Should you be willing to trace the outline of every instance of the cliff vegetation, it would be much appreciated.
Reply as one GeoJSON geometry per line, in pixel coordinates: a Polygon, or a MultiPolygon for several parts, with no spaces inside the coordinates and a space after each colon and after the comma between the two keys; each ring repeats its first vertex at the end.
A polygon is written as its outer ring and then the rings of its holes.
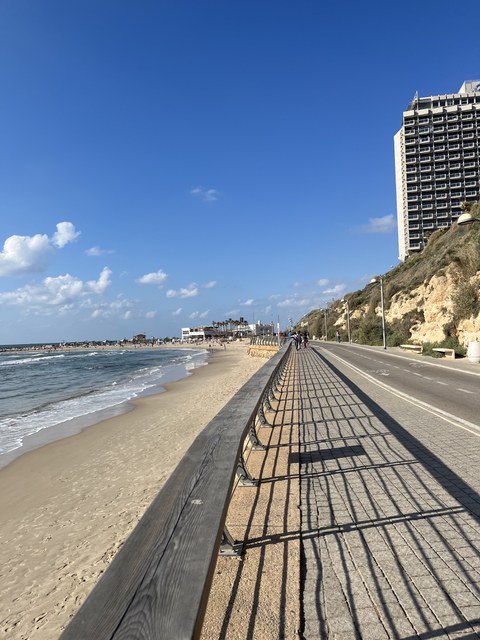
{"type": "MultiPolygon", "coordinates": [[[[423,251],[412,256],[382,276],[383,282],[387,345],[392,346],[408,343],[423,344],[425,352],[431,352],[431,348],[439,346],[454,348],[458,355],[464,355],[469,342],[480,339],[480,221],[462,226],[454,225],[447,229],[438,230],[432,233],[423,251]]],[[[383,343],[381,315],[381,290],[378,282],[368,284],[362,289],[345,295],[342,300],[333,300],[328,306],[326,313],[328,339],[333,339],[335,332],[339,330],[342,340],[348,340],[347,317],[347,302],[349,311],[351,338],[353,342],[376,345],[383,343]]],[[[297,326],[307,327],[310,335],[321,339],[325,334],[325,311],[317,309],[306,315],[297,326]]],[[[476,203],[468,207],[474,216],[479,217],[480,205],[476,203]]]]}

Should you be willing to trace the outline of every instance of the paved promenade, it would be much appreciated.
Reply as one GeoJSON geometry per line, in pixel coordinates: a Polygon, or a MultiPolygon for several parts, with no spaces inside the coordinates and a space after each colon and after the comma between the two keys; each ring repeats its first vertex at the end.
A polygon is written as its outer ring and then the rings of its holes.
{"type": "Polygon", "coordinates": [[[306,640],[338,638],[342,640],[480,638],[480,437],[383,391],[357,374],[341,370],[318,344],[296,353],[295,403],[298,409],[301,510],[303,636],[306,640]]]}

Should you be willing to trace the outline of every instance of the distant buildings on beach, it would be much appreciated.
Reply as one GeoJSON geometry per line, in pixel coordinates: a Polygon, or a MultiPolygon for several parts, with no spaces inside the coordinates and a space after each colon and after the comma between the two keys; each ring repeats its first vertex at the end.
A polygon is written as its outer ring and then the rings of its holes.
{"type": "Polygon", "coordinates": [[[181,329],[181,337],[166,337],[162,338],[150,337],[143,333],[136,334],[131,338],[124,338],[120,340],[64,341],[56,343],[49,343],[0,345],[0,351],[22,350],[27,351],[53,351],[63,349],[73,349],[118,348],[152,347],[160,345],[167,345],[182,342],[198,342],[207,340],[230,340],[242,338],[266,337],[275,335],[273,322],[266,324],[260,321],[250,324],[242,318],[238,320],[228,320],[220,322],[214,322],[211,326],[189,327],[181,329]]]}
{"type": "Polygon", "coordinates": [[[230,320],[219,323],[214,323],[210,326],[190,327],[185,327],[181,329],[181,341],[199,341],[217,339],[229,339],[246,338],[264,336],[274,336],[274,327],[273,322],[266,324],[259,322],[250,324],[242,318],[239,320],[230,320]]]}

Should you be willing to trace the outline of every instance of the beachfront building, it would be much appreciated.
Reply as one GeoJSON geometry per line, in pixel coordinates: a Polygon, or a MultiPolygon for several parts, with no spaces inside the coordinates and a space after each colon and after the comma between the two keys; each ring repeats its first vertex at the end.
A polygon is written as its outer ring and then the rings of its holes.
{"type": "Polygon", "coordinates": [[[274,336],[274,327],[273,322],[265,324],[259,321],[257,323],[248,325],[249,331],[249,335],[254,337],[269,336],[274,336]]]}
{"type": "Polygon", "coordinates": [[[203,327],[185,328],[181,328],[181,341],[200,341],[212,339],[218,337],[218,333],[217,330],[210,326],[201,326],[203,327]]]}
{"type": "Polygon", "coordinates": [[[229,320],[221,323],[217,323],[213,326],[205,326],[192,328],[184,326],[181,330],[181,341],[200,341],[214,339],[230,339],[245,338],[274,335],[274,327],[273,323],[265,324],[260,321],[249,325],[242,317],[239,321],[229,320]]]}
{"type": "Polygon", "coordinates": [[[419,251],[424,247],[430,233],[439,228],[449,227],[460,216],[462,201],[479,201],[479,142],[480,120],[480,81],[465,81],[457,93],[425,97],[416,95],[403,114],[402,126],[394,137],[399,255],[399,259],[403,261],[413,252],[419,251]]]}

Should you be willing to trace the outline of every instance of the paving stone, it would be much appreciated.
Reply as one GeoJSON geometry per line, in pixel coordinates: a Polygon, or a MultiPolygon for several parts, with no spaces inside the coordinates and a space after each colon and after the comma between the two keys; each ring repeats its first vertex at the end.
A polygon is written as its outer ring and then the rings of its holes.
{"type": "Polygon", "coordinates": [[[453,440],[442,421],[365,383],[375,402],[384,409],[376,414],[356,394],[355,390],[312,349],[298,360],[297,377],[302,393],[297,388],[289,390],[301,417],[300,436],[308,446],[310,463],[303,459],[301,473],[302,525],[304,533],[304,557],[306,575],[311,577],[304,582],[305,638],[385,640],[391,637],[468,637],[479,618],[480,553],[479,503],[476,493],[480,488],[480,465],[476,464],[480,453],[478,438],[467,432],[456,432],[453,440]],[[307,593],[308,589],[319,589],[319,582],[311,578],[316,572],[321,578],[321,597],[326,600],[321,608],[318,593],[307,593]],[[319,528],[319,536],[310,536],[313,523],[319,528]]]}

